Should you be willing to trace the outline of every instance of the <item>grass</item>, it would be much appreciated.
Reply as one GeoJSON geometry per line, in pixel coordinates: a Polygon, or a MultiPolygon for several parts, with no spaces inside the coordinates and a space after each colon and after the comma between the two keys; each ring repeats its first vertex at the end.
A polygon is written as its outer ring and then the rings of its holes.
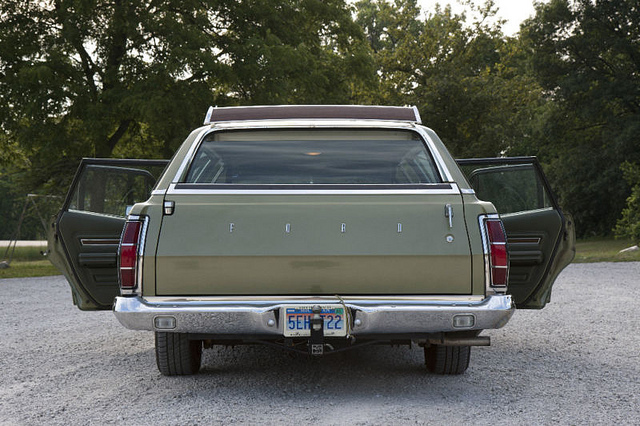
{"type": "Polygon", "coordinates": [[[13,278],[34,277],[60,275],[60,273],[48,260],[30,261],[19,261],[14,259],[10,264],[10,268],[4,269],[0,269],[0,279],[7,278],[13,278]]]}
{"type": "Polygon", "coordinates": [[[640,261],[640,251],[636,251],[624,253],[618,253],[624,249],[636,245],[632,240],[624,240],[609,238],[594,238],[592,239],[579,240],[576,245],[576,256],[573,263],[615,262],[640,261]]]}
{"type": "MultiPolygon", "coordinates": [[[[13,261],[31,261],[46,260],[46,257],[42,255],[41,251],[46,250],[46,247],[16,247],[13,253],[13,261]]],[[[0,247],[0,256],[3,256],[0,260],[4,260],[5,253],[7,249],[5,245],[4,247],[0,247]]],[[[11,249],[7,255],[7,256],[11,256],[11,249]]]]}
{"type": "MultiPolygon", "coordinates": [[[[611,238],[595,238],[578,241],[576,245],[576,256],[573,263],[614,262],[640,261],[640,251],[625,253],[619,253],[619,251],[628,247],[635,245],[631,240],[619,240],[611,238]]],[[[12,261],[9,268],[5,269],[0,269],[0,279],[9,278],[34,277],[60,275],[60,273],[40,252],[43,248],[35,247],[17,247],[14,252],[12,261]]],[[[0,247],[0,261],[4,259],[6,247],[0,247]]]]}
{"type": "MultiPolygon", "coordinates": [[[[45,276],[60,275],[60,272],[39,252],[43,249],[39,247],[17,247],[13,253],[12,261],[9,268],[4,269],[0,269],[0,279],[7,278],[38,277],[45,276]]],[[[6,247],[0,247],[0,261],[5,260],[6,247]]],[[[12,253],[8,252],[7,257],[12,253]]]]}

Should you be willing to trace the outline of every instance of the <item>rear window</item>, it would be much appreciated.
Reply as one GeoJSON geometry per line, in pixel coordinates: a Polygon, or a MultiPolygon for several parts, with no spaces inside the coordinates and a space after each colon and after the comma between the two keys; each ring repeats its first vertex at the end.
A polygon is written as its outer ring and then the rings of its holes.
{"type": "Polygon", "coordinates": [[[190,183],[256,185],[266,184],[301,185],[357,185],[361,184],[392,185],[442,183],[434,161],[417,133],[409,131],[359,129],[349,130],[329,130],[319,129],[293,130],[265,130],[213,132],[206,136],[196,153],[183,182],[190,183]]]}

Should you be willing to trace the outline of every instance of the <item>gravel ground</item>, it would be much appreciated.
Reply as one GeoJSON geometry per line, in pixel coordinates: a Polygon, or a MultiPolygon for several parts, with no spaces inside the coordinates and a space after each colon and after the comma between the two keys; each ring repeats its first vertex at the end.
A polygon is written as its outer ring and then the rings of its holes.
{"type": "Polygon", "coordinates": [[[242,347],[205,350],[201,374],[191,377],[168,378],[160,375],[155,365],[152,333],[129,331],[120,326],[110,312],[82,312],[72,306],[69,288],[62,277],[0,280],[0,424],[129,424],[134,425],[259,423],[292,424],[511,424],[640,424],[640,263],[571,264],[557,280],[551,304],[541,311],[518,311],[504,329],[491,331],[493,347],[473,348],[471,366],[465,375],[453,377],[434,376],[425,372],[421,347],[370,347],[315,360],[265,347],[242,347]]]}

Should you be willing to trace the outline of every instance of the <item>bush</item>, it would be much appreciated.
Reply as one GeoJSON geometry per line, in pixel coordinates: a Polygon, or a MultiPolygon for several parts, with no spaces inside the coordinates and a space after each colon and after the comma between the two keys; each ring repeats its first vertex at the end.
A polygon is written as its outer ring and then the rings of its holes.
{"type": "Polygon", "coordinates": [[[618,221],[615,230],[616,236],[631,239],[638,243],[640,242],[640,164],[633,164],[626,161],[621,167],[625,179],[632,187],[631,194],[627,199],[627,203],[625,208],[622,212],[622,216],[618,221]]]}

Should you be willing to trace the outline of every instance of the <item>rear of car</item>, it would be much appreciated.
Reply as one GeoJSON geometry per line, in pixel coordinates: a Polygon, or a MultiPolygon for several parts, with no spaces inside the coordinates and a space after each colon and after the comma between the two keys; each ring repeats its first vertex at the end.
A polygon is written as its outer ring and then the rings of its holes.
{"type": "MultiPolygon", "coordinates": [[[[482,330],[503,327],[514,312],[514,299],[508,291],[510,258],[509,227],[518,227],[532,215],[539,218],[542,261],[518,270],[526,277],[515,301],[525,307],[543,307],[555,277],[564,266],[552,261],[567,249],[567,222],[557,206],[536,205],[502,220],[492,203],[481,200],[435,133],[421,124],[416,108],[344,106],[296,106],[288,107],[243,107],[210,109],[204,126],[189,136],[162,173],[148,199],[128,206],[117,254],[116,270],[120,289],[113,307],[116,317],[126,328],[155,331],[157,367],[165,375],[192,374],[199,370],[202,350],[216,345],[264,344],[314,355],[324,355],[366,345],[383,344],[423,345],[428,370],[439,374],[460,374],[468,368],[471,346],[489,346],[489,338],[481,335],[482,330]]],[[[74,299],[81,309],[102,309],[110,297],[93,272],[70,266],[65,272],[74,290],[74,299]]],[[[86,236],[86,228],[76,224],[87,221],[96,229],[96,215],[76,211],[70,202],[58,217],[57,252],[73,261],[77,256],[67,247],[86,236]]],[[[483,166],[483,162],[471,172],[475,180],[501,180],[495,173],[530,171],[526,166],[483,166]]],[[[534,186],[547,195],[546,181],[534,179],[534,186]]],[[[117,220],[104,217],[102,221],[115,231],[117,220]]],[[[538,197],[543,204],[555,202],[548,196],[538,197]]],[[[534,238],[513,234],[531,244],[534,238]]],[[[85,252],[77,258],[95,255],[85,252]]]]}
{"type": "MultiPolygon", "coordinates": [[[[426,347],[446,343],[465,353],[471,345],[487,345],[489,339],[477,336],[482,329],[501,327],[512,314],[511,297],[505,294],[508,266],[504,230],[491,205],[477,200],[446,150],[415,120],[286,119],[218,121],[198,131],[175,158],[148,202],[134,206],[124,231],[120,255],[123,296],[116,299],[115,312],[119,320],[128,328],[152,330],[188,341],[202,341],[205,345],[261,341],[317,355],[373,343],[418,343],[426,347]],[[317,334],[313,332],[313,319],[319,317],[317,334]]],[[[179,371],[173,365],[161,366],[163,372],[179,371]]],[[[452,372],[461,372],[467,365],[462,361],[452,372]]]]}

